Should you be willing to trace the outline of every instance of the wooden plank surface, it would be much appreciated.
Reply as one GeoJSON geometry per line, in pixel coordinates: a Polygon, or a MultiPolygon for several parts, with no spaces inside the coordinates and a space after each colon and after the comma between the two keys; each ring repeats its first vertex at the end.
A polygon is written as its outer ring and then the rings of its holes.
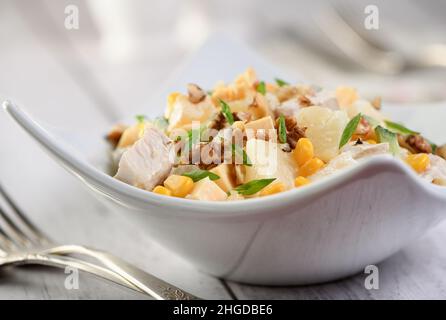
{"type": "Polygon", "coordinates": [[[446,224],[443,223],[425,237],[381,263],[377,265],[379,272],[379,290],[367,290],[364,284],[367,274],[362,273],[352,277],[326,284],[296,287],[265,287],[242,285],[231,282],[230,286],[239,299],[301,299],[305,300],[312,299],[438,299],[446,299],[446,281],[444,274],[446,267],[446,254],[444,250],[444,244],[446,240],[446,224]]]}
{"type": "MultiPolygon", "coordinates": [[[[74,129],[81,126],[97,135],[93,139],[103,134],[101,130],[115,118],[136,113],[147,107],[144,103],[151,93],[161,86],[161,80],[171,72],[176,64],[171,62],[181,60],[182,52],[167,55],[153,63],[150,57],[120,63],[111,68],[108,63],[99,59],[96,33],[90,33],[92,25],[79,33],[67,33],[63,29],[63,7],[68,1],[46,1],[24,2],[1,1],[0,6],[0,40],[5,44],[0,55],[0,98],[15,97],[36,117],[74,129]]],[[[28,137],[1,112],[0,117],[0,181],[24,211],[44,230],[60,242],[86,244],[107,250],[124,258],[150,272],[205,298],[231,298],[225,283],[196,271],[187,263],[148,239],[142,230],[128,222],[125,216],[105,207],[76,181],[39,149],[28,137]]],[[[446,225],[442,224],[422,239],[380,264],[380,290],[366,290],[364,286],[364,274],[328,284],[300,287],[263,287],[229,283],[229,287],[239,299],[433,299],[446,298],[446,281],[442,278],[446,265],[446,254],[443,249],[446,238],[446,225]]],[[[79,290],[66,290],[63,285],[66,276],[62,271],[45,268],[21,268],[0,271],[0,299],[138,299],[146,297],[88,276],[81,276],[79,290]]],[[[83,1],[69,1],[83,8],[83,1]]]]}

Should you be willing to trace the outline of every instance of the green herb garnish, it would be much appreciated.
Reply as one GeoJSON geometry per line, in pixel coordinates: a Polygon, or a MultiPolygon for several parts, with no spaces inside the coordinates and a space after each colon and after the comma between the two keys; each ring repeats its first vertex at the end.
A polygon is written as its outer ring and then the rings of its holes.
{"type": "Polygon", "coordinates": [[[278,86],[281,87],[287,85],[289,85],[289,83],[281,79],[277,78],[275,78],[275,80],[278,86]]]}
{"type": "Polygon", "coordinates": [[[353,118],[348,122],[342,134],[341,139],[339,145],[339,149],[343,147],[345,144],[349,142],[359,123],[361,119],[361,113],[359,113],[353,118]]]}
{"type": "Polygon", "coordinates": [[[216,174],[206,170],[205,170],[198,169],[193,171],[184,173],[181,175],[188,177],[189,177],[195,182],[199,181],[207,177],[212,181],[220,179],[220,178],[221,177],[216,174]]]}
{"type": "Polygon", "coordinates": [[[264,81],[260,81],[258,84],[256,89],[257,91],[258,92],[264,95],[266,94],[266,85],[264,81]]]}
{"type": "Polygon", "coordinates": [[[135,117],[138,123],[144,123],[146,119],[146,116],[144,115],[136,115],[135,117]]]}
{"type": "Polygon", "coordinates": [[[388,129],[396,133],[405,134],[411,134],[416,135],[420,133],[407,128],[401,124],[400,123],[396,123],[388,120],[385,120],[384,122],[387,128],[388,129]]]}
{"type": "Polygon", "coordinates": [[[279,120],[279,125],[278,129],[279,133],[279,141],[282,143],[286,143],[287,141],[287,135],[286,128],[285,119],[283,115],[280,115],[279,120]]]}
{"type": "Polygon", "coordinates": [[[233,143],[232,146],[232,153],[235,158],[237,155],[241,155],[243,160],[243,165],[250,166],[252,166],[252,163],[244,149],[242,148],[238,145],[233,143]]]}
{"type": "Polygon", "coordinates": [[[375,132],[379,143],[388,143],[390,152],[394,155],[398,155],[399,153],[399,145],[398,141],[397,134],[379,125],[375,128],[375,132]]]}
{"type": "Polygon", "coordinates": [[[223,115],[226,119],[229,124],[231,125],[234,123],[234,119],[230,108],[228,104],[224,101],[222,99],[218,100],[220,101],[221,107],[221,111],[223,115]]]}
{"type": "MultiPolygon", "coordinates": [[[[384,122],[387,128],[388,129],[393,132],[398,134],[407,135],[418,135],[421,133],[410,129],[399,123],[397,123],[387,120],[384,121],[384,122]]],[[[432,153],[435,153],[437,146],[436,144],[425,138],[424,139],[430,144],[432,151],[432,153]]]]}
{"type": "Polygon", "coordinates": [[[272,178],[270,179],[262,179],[249,181],[249,182],[239,186],[234,189],[236,191],[240,194],[245,195],[252,195],[258,192],[267,186],[275,180],[276,180],[276,178],[272,178]]]}

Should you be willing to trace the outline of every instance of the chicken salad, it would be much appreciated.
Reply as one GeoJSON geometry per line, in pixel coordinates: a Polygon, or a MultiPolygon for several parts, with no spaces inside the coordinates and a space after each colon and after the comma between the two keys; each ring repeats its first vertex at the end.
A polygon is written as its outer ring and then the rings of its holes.
{"type": "Polygon", "coordinates": [[[281,79],[270,82],[261,81],[251,67],[230,83],[218,83],[211,91],[206,91],[196,84],[188,84],[187,93],[173,92],[168,96],[166,109],[163,116],[151,120],[142,115],[136,117],[136,123],[129,126],[120,124],[113,127],[106,137],[113,146],[112,157],[116,165],[115,178],[136,187],[159,194],[196,200],[228,201],[267,196],[296,188],[300,188],[375,155],[389,155],[403,161],[425,180],[440,185],[446,185],[446,146],[437,146],[419,133],[389,119],[381,112],[381,100],[377,98],[370,101],[360,97],[356,90],[350,87],[341,87],[331,90],[308,85],[293,85],[281,79]]]}

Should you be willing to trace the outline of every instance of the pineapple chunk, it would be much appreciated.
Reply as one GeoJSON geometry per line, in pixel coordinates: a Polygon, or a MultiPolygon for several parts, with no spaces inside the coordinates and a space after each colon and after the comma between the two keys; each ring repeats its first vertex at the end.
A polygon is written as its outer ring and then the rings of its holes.
{"type": "Polygon", "coordinates": [[[293,158],[292,153],[288,153],[281,150],[276,143],[258,139],[248,139],[246,146],[246,152],[252,163],[252,166],[245,166],[246,174],[245,172],[244,183],[254,180],[268,178],[277,178],[276,182],[282,182],[286,187],[288,189],[294,187],[294,180],[296,176],[296,170],[295,161],[293,158]]]}
{"type": "Polygon", "coordinates": [[[194,188],[188,198],[198,200],[217,201],[221,201],[226,200],[228,196],[226,192],[225,192],[213,181],[211,181],[208,177],[195,183],[194,188]]]}
{"type": "Polygon", "coordinates": [[[301,127],[306,127],[305,136],[312,142],[314,149],[314,155],[322,160],[326,162],[338,155],[339,151],[339,142],[343,131],[349,120],[349,119],[345,111],[334,111],[327,108],[316,106],[301,109],[297,115],[297,124],[301,127]]]}
{"type": "Polygon", "coordinates": [[[216,167],[210,170],[212,172],[218,175],[221,178],[214,181],[223,191],[227,192],[231,190],[235,187],[235,174],[233,166],[229,164],[221,164],[216,167]]]}

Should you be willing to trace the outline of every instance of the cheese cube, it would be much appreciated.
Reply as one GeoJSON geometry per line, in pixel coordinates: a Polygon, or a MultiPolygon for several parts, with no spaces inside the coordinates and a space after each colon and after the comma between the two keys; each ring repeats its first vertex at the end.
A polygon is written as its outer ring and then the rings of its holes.
{"type": "Polygon", "coordinates": [[[212,172],[216,174],[221,178],[213,181],[224,191],[227,192],[231,190],[235,187],[235,174],[233,166],[228,164],[221,164],[216,167],[210,170],[212,172]]]}
{"type": "Polygon", "coordinates": [[[226,192],[225,192],[213,181],[211,181],[208,177],[195,183],[194,188],[188,198],[198,200],[217,201],[221,201],[226,200],[228,196],[226,192]]]}

